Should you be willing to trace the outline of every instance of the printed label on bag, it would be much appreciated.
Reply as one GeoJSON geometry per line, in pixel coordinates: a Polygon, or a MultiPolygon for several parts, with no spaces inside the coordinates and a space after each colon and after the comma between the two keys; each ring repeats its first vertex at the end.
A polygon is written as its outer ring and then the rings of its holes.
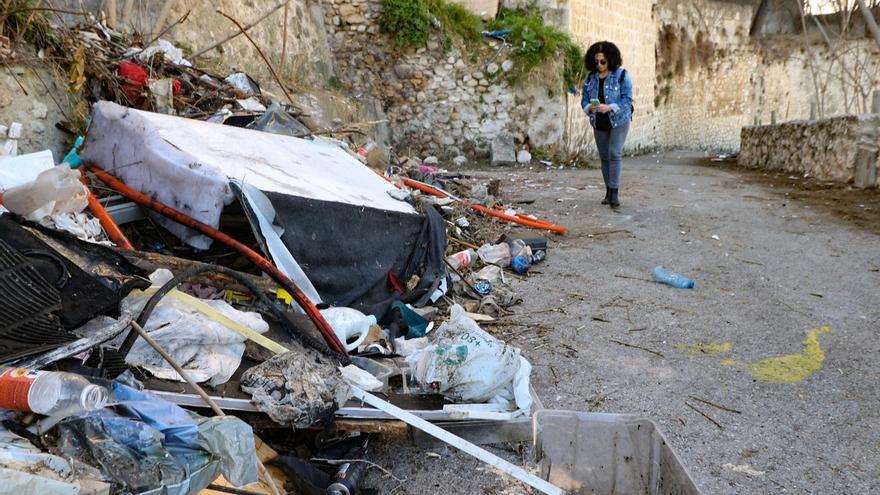
{"type": "Polygon", "coordinates": [[[45,372],[25,369],[10,369],[0,376],[0,409],[7,409],[30,412],[31,411],[28,400],[29,391],[35,380],[45,372]]]}

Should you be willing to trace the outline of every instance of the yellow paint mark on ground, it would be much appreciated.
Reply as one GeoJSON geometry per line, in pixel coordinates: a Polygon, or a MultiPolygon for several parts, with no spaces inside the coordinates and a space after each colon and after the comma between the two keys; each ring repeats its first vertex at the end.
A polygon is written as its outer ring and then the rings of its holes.
{"type": "Polygon", "coordinates": [[[762,360],[757,363],[749,363],[728,359],[721,360],[723,365],[744,366],[750,374],[762,381],[781,383],[797,383],[807,378],[821,368],[825,357],[818,338],[818,334],[826,334],[831,332],[831,328],[827,326],[811,330],[803,341],[804,349],[801,353],[793,354],[762,360]]]}
{"type": "Polygon", "coordinates": [[[686,344],[675,344],[674,346],[676,350],[690,356],[714,356],[718,354],[726,353],[731,351],[732,347],[731,342],[725,342],[723,343],[708,343],[686,344]]]}

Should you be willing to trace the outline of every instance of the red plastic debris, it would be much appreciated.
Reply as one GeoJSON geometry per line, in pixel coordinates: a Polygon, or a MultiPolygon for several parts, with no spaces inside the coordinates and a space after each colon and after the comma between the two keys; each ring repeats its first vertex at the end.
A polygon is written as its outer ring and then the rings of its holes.
{"type": "MultiPolygon", "coordinates": [[[[156,79],[150,79],[146,70],[136,63],[126,61],[119,62],[119,75],[127,81],[123,84],[123,89],[130,101],[134,102],[143,90],[148,81],[152,81],[156,79]]],[[[172,79],[173,94],[178,94],[181,89],[181,82],[176,79],[172,79]]]]}

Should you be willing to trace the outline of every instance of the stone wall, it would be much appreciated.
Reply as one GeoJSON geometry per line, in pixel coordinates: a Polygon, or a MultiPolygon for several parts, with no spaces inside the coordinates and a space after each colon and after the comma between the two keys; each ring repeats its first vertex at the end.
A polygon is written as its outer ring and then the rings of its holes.
{"type": "Polygon", "coordinates": [[[783,171],[801,176],[840,182],[853,182],[862,187],[880,185],[877,179],[878,156],[877,152],[880,141],[880,114],[867,114],[860,116],[849,115],[809,121],[796,121],[773,125],[745,126],[741,133],[741,146],[737,161],[741,166],[783,171]]]}
{"type": "Polygon", "coordinates": [[[434,31],[425,47],[402,49],[394,46],[390,35],[380,31],[381,2],[372,0],[328,0],[325,6],[326,26],[338,73],[338,82],[350,95],[378,98],[390,122],[393,144],[400,146],[399,153],[429,153],[449,157],[464,153],[486,156],[493,138],[500,134],[511,134],[519,147],[555,147],[562,139],[563,125],[561,92],[549,97],[546,90],[533,87],[513,88],[507,81],[507,75],[514,63],[505,57],[510,52],[496,45],[464,47],[454,44],[448,51],[444,50],[438,32],[434,31]],[[541,125],[530,126],[530,115],[544,117],[535,121],[541,125]]]}

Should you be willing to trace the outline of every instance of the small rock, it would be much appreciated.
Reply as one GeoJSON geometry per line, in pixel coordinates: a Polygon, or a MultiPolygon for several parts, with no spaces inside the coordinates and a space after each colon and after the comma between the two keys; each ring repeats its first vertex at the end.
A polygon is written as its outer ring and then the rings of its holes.
{"type": "Polygon", "coordinates": [[[31,121],[30,126],[32,133],[37,134],[41,134],[45,133],[46,128],[45,127],[42,123],[38,122],[32,122],[31,121]]]}
{"type": "Polygon", "coordinates": [[[332,24],[335,26],[340,26],[341,24],[341,17],[337,15],[338,16],[333,16],[332,20],[332,24]]]}
{"type": "Polygon", "coordinates": [[[501,64],[501,68],[504,72],[508,72],[513,68],[514,64],[511,60],[506,60],[501,64]]]}
{"type": "Polygon", "coordinates": [[[428,156],[424,161],[423,163],[427,165],[435,165],[439,163],[439,161],[438,157],[434,156],[428,156]]]}
{"type": "Polygon", "coordinates": [[[393,71],[399,78],[403,79],[407,79],[412,77],[413,73],[413,68],[407,64],[402,63],[394,66],[393,71]]]}
{"type": "Polygon", "coordinates": [[[436,51],[440,49],[440,45],[438,42],[434,41],[428,41],[427,44],[427,49],[431,51],[436,51]]]}
{"type": "Polygon", "coordinates": [[[518,152],[517,155],[516,159],[518,163],[523,164],[528,163],[532,160],[532,156],[530,152],[527,150],[523,149],[518,152]]]}
{"type": "Polygon", "coordinates": [[[514,146],[514,140],[511,133],[504,131],[496,133],[491,142],[491,161],[492,165],[507,165],[514,164],[517,160],[517,155],[514,146]]]}
{"type": "Polygon", "coordinates": [[[467,159],[464,155],[459,155],[452,159],[453,164],[457,166],[461,166],[467,163],[467,159]]]}
{"type": "Polygon", "coordinates": [[[486,73],[493,75],[497,73],[499,69],[498,65],[494,63],[491,63],[486,66],[486,73]]]}
{"type": "Polygon", "coordinates": [[[453,56],[449,56],[447,60],[448,65],[449,64],[453,64],[456,62],[456,58],[453,56]]]}
{"type": "Polygon", "coordinates": [[[47,118],[48,112],[48,107],[44,103],[37,101],[33,101],[32,114],[35,118],[42,119],[47,118]]]}
{"type": "Polygon", "coordinates": [[[463,59],[459,59],[455,62],[454,66],[455,68],[462,69],[466,67],[466,64],[463,59]]]}

